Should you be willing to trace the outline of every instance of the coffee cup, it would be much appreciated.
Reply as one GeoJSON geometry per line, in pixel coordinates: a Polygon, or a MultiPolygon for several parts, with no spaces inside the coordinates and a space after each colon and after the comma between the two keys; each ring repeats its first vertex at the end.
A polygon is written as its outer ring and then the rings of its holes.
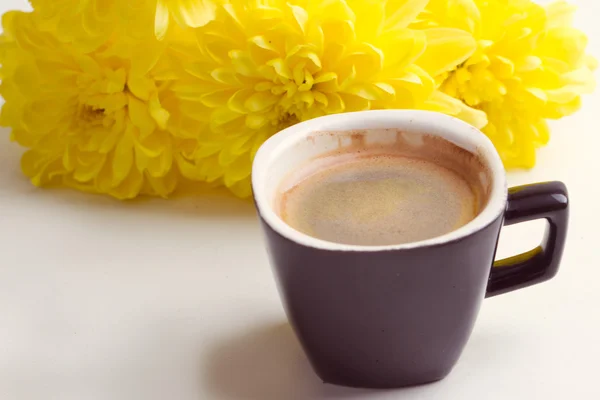
{"type": "Polygon", "coordinates": [[[291,126],[268,139],[257,152],[252,169],[253,194],[277,286],[288,318],[316,374],[326,383],[368,388],[392,388],[426,383],[442,379],[451,371],[468,341],[483,299],[519,289],[551,279],[557,273],[565,242],[568,222],[568,193],[562,182],[544,182],[507,189],[503,164],[492,143],[481,131],[457,119],[437,112],[410,110],[379,110],[325,116],[291,126]],[[389,129],[440,137],[467,151],[478,154],[490,174],[489,196],[485,205],[476,217],[463,226],[443,235],[415,242],[377,246],[352,245],[322,240],[297,231],[283,221],[277,210],[277,191],[283,179],[308,161],[346,145],[335,133],[358,131],[372,142],[380,141],[380,131],[389,129]],[[540,245],[532,251],[494,262],[501,226],[544,218],[548,223],[540,245]],[[331,132],[327,135],[315,135],[320,132],[331,132]]]}

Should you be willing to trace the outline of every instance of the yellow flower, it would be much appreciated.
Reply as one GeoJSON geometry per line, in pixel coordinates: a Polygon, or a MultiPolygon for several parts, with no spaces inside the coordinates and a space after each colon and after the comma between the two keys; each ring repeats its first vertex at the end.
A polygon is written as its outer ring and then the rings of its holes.
{"type": "Polygon", "coordinates": [[[29,149],[22,158],[22,169],[35,185],[65,185],[86,191],[109,194],[122,199],[144,194],[166,196],[173,191],[182,177],[177,164],[186,164],[186,155],[195,148],[197,133],[184,128],[194,124],[178,111],[180,106],[169,90],[171,78],[163,44],[156,40],[151,30],[149,37],[142,41],[106,42],[87,54],[80,52],[76,47],[40,30],[35,13],[10,12],[3,16],[4,37],[1,44],[2,80],[0,93],[6,102],[0,116],[0,124],[12,127],[12,139],[29,149]]]}
{"type": "Polygon", "coordinates": [[[583,33],[571,27],[573,8],[563,1],[554,2],[544,7],[527,0],[432,0],[425,11],[412,26],[416,28],[445,27],[459,28],[469,32],[478,40],[477,50],[467,61],[451,72],[436,77],[442,91],[449,95],[460,99],[470,106],[487,112],[489,123],[483,130],[495,144],[507,168],[516,167],[532,167],[535,163],[535,149],[547,143],[549,136],[546,118],[560,118],[573,112],[580,107],[580,94],[592,92],[594,85],[592,71],[595,67],[595,61],[585,54],[587,39],[583,33]]]}
{"type": "Polygon", "coordinates": [[[451,28],[418,30],[409,29],[408,25],[423,9],[428,0],[325,0],[321,1],[299,0],[238,0],[218,7],[213,21],[196,30],[198,42],[179,50],[185,74],[171,87],[177,97],[190,105],[181,111],[207,125],[198,138],[200,143],[193,157],[196,170],[187,173],[208,181],[221,182],[241,196],[250,195],[249,179],[252,158],[259,145],[268,137],[282,128],[301,121],[327,114],[380,108],[429,108],[451,113],[482,127],[486,123],[485,115],[436,90],[431,74],[440,74],[453,69],[471,55],[476,45],[471,35],[463,31],[451,28]]]}
{"type": "Polygon", "coordinates": [[[249,174],[254,153],[268,137],[286,126],[322,115],[367,109],[408,108],[437,110],[458,117],[484,130],[496,145],[507,167],[534,165],[536,147],[548,141],[547,118],[559,118],[578,109],[581,94],[592,90],[594,61],[585,54],[586,36],[571,27],[572,8],[562,1],[543,7],[527,0],[32,0],[33,13],[10,12],[3,17],[4,34],[0,39],[0,93],[6,101],[0,116],[0,124],[12,127],[12,138],[29,149],[22,159],[23,170],[36,185],[64,185],[127,199],[142,194],[167,196],[183,183],[202,181],[224,186],[240,197],[250,196],[249,174]]]}

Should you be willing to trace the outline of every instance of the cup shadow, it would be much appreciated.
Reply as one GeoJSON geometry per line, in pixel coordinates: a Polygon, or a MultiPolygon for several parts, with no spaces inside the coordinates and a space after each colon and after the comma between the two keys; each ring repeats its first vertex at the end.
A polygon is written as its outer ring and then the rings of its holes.
{"type": "Polygon", "coordinates": [[[263,325],[246,332],[224,338],[216,347],[209,351],[202,364],[201,375],[202,384],[214,398],[227,400],[318,400],[363,398],[400,400],[418,398],[426,400],[445,398],[448,392],[461,393],[465,387],[472,387],[474,375],[481,381],[492,380],[488,383],[493,386],[494,374],[489,369],[494,363],[509,364],[515,352],[519,352],[521,348],[518,339],[508,332],[494,329],[474,332],[461,359],[449,376],[440,381],[424,385],[389,390],[359,389],[339,386],[323,383],[313,371],[290,325],[283,323],[263,325]],[[499,348],[505,349],[498,353],[499,348]]]}
{"type": "Polygon", "coordinates": [[[348,398],[393,392],[401,392],[408,389],[388,390],[355,389],[323,383],[313,371],[300,345],[289,324],[282,323],[264,326],[238,336],[226,338],[220,345],[210,352],[203,365],[202,376],[203,385],[213,394],[213,398],[228,400],[307,400],[348,398]]]}

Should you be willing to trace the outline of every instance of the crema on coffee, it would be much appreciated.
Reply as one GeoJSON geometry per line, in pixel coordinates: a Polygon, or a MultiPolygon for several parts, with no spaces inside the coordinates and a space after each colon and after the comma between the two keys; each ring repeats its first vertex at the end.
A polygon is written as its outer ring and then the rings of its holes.
{"type": "Polygon", "coordinates": [[[392,245],[418,241],[439,236],[459,228],[475,218],[486,204],[489,187],[489,181],[486,169],[477,155],[465,150],[446,140],[435,136],[398,133],[396,142],[389,144],[367,144],[362,133],[353,132],[351,145],[313,159],[285,179],[278,194],[277,202],[280,216],[291,227],[308,235],[331,242],[358,245],[392,245]]]}

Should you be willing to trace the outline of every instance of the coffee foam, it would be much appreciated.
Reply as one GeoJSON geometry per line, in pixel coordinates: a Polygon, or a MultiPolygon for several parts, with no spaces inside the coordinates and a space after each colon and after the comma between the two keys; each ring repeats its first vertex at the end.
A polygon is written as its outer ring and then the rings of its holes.
{"type": "Polygon", "coordinates": [[[490,191],[489,175],[479,157],[441,138],[427,135],[397,133],[396,141],[385,144],[377,143],[366,144],[366,136],[360,132],[343,132],[339,133],[320,133],[342,136],[345,141],[350,137],[350,144],[314,159],[288,176],[281,184],[278,199],[278,207],[281,218],[292,227],[306,234],[330,241],[349,244],[374,245],[398,244],[421,240],[442,235],[462,226],[474,218],[484,206],[490,191]]]}

